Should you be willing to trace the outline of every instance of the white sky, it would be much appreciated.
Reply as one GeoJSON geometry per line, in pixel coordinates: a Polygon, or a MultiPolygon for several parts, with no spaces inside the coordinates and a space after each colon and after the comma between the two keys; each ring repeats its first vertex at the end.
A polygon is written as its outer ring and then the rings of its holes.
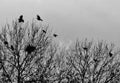
{"type": "Polygon", "coordinates": [[[39,14],[43,19],[45,21],[53,28],[55,32],[59,34],[59,38],[61,38],[64,40],[72,40],[78,38],[82,39],[82,38],[97,39],[101,39],[114,42],[115,43],[120,45],[120,4],[120,0],[0,0],[0,25],[4,25],[8,20],[10,22],[15,19],[20,15],[23,14],[25,19],[28,20],[26,21],[33,19],[31,18],[35,18],[36,14],[39,14]]]}

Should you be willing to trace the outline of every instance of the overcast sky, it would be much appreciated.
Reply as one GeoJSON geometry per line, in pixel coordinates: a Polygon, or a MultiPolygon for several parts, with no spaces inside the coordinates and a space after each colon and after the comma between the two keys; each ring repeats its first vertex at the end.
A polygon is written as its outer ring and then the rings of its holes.
{"type": "Polygon", "coordinates": [[[88,37],[86,38],[93,39],[101,39],[113,42],[120,45],[120,4],[120,0],[0,0],[0,25],[4,25],[6,22],[10,22],[14,19],[16,19],[19,15],[23,14],[25,19],[28,20],[26,21],[33,19],[31,18],[35,18],[36,14],[39,14],[42,18],[43,20],[49,24],[51,28],[53,28],[55,32],[59,34],[59,38],[65,40],[72,40],[78,38],[82,39],[88,37]]]}

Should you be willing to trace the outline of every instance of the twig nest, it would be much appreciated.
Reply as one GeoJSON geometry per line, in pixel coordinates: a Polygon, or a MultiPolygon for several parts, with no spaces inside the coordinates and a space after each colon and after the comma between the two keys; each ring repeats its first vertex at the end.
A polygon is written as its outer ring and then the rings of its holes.
{"type": "Polygon", "coordinates": [[[36,47],[32,45],[29,44],[25,49],[25,51],[29,54],[31,54],[34,50],[35,52],[36,47]]]}

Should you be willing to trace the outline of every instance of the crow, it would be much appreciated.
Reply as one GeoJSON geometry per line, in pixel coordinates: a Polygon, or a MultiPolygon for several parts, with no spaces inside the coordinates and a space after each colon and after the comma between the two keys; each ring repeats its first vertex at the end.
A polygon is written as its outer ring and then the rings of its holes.
{"type": "Polygon", "coordinates": [[[95,59],[93,59],[96,63],[98,60],[94,58],[95,59]]]}
{"type": "Polygon", "coordinates": [[[14,50],[14,48],[12,44],[11,46],[11,50],[14,50]]]}
{"type": "Polygon", "coordinates": [[[47,32],[45,30],[41,30],[45,33],[47,32]]]}
{"type": "Polygon", "coordinates": [[[24,22],[23,18],[23,14],[22,16],[21,14],[18,20],[19,22],[20,23],[24,22]]]}
{"type": "Polygon", "coordinates": [[[37,15],[37,20],[39,21],[43,21],[39,15],[37,15]]]}
{"type": "Polygon", "coordinates": [[[109,55],[111,58],[113,54],[110,52],[109,51],[109,55]]]}
{"type": "Polygon", "coordinates": [[[3,42],[5,43],[3,44],[8,45],[8,42],[6,41],[3,42]]]}
{"type": "Polygon", "coordinates": [[[55,37],[59,36],[57,34],[53,34],[54,38],[55,37]]]}
{"type": "Polygon", "coordinates": [[[29,44],[25,49],[25,51],[29,54],[31,54],[36,48],[36,47],[29,44]]]}
{"type": "Polygon", "coordinates": [[[83,47],[84,50],[88,51],[88,48],[87,47],[83,47]]]}

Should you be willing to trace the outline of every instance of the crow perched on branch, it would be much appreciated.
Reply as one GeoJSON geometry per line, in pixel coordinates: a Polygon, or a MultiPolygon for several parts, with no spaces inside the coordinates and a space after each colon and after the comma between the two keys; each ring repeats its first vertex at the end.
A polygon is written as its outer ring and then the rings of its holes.
{"type": "Polygon", "coordinates": [[[20,22],[18,23],[24,22],[23,17],[23,15],[21,15],[18,20],[20,22]]]}
{"type": "Polygon", "coordinates": [[[113,54],[110,52],[109,51],[109,55],[111,58],[113,54]]]}
{"type": "Polygon", "coordinates": [[[8,42],[6,41],[3,42],[5,43],[3,44],[8,45],[8,42]]]}
{"type": "Polygon", "coordinates": [[[39,21],[43,21],[39,15],[37,15],[37,20],[39,21]]]}
{"type": "Polygon", "coordinates": [[[88,51],[88,48],[87,47],[83,47],[84,50],[88,51]]]}
{"type": "Polygon", "coordinates": [[[93,60],[96,62],[98,62],[98,60],[94,58],[93,60]]]}
{"type": "Polygon", "coordinates": [[[41,30],[45,33],[47,32],[45,30],[41,30]]]}
{"type": "Polygon", "coordinates": [[[31,54],[34,50],[35,52],[36,47],[29,44],[25,49],[25,51],[29,54],[31,54]]]}
{"type": "Polygon", "coordinates": [[[10,48],[12,49],[10,50],[14,50],[14,48],[12,44],[10,48]]]}
{"type": "Polygon", "coordinates": [[[53,34],[54,38],[55,37],[59,36],[57,34],[53,34]]]}

